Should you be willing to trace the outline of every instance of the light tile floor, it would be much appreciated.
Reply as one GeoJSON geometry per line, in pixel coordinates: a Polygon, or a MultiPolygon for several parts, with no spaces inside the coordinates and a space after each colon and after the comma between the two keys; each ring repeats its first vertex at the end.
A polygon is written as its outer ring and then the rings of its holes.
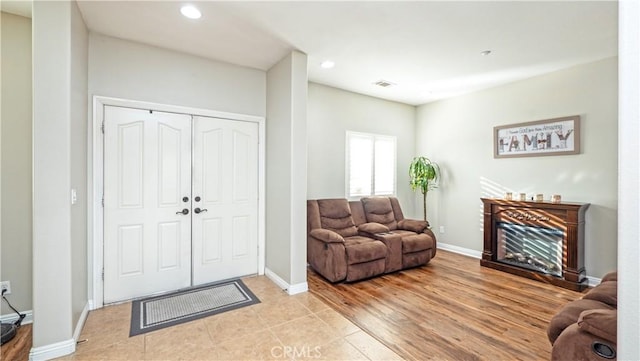
{"type": "Polygon", "coordinates": [[[399,356],[332,309],[310,293],[289,296],[264,276],[243,278],[244,283],[258,296],[262,303],[129,338],[131,303],[106,307],[90,312],[79,340],[87,340],[78,344],[75,353],[57,360],[306,360],[402,360],[399,356]]]}

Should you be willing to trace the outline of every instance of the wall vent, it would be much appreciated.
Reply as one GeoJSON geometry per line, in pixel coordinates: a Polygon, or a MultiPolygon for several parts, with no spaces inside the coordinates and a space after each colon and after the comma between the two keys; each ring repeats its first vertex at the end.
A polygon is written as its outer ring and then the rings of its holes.
{"type": "Polygon", "coordinates": [[[388,81],[384,80],[380,80],[374,83],[374,85],[375,85],[386,88],[386,87],[390,87],[396,85],[395,83],[388,81]]]}

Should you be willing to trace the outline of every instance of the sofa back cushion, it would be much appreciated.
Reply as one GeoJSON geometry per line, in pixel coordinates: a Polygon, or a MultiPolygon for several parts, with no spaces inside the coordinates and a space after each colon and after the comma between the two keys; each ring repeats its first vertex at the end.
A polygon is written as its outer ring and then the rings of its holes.
{"type": "Polygon", "coordinates": [[[397,229],[397,223],[391,202],[388,197],[366,197],[361,199],[366,216],[367,222],[376,222],[385,225],[391,230],[397,229]]]}
{"type": "Polygon", "coordinates": [[[349,206],[351,210],[351,214],[356,227],[360,226],[362,224],[367,223],[367,221],[363,206],[361,200],[356,200],[358,201],[349,201],[349,206]]]}
{"type": "Polygon", "coordinates": [[[344,237],[349,237],[357,235],[357,229],[354,223],[348,201],[345,199],[323,199],[317,201],[320,218],[320,224],[322,228],[334,231],[344,237]]]}

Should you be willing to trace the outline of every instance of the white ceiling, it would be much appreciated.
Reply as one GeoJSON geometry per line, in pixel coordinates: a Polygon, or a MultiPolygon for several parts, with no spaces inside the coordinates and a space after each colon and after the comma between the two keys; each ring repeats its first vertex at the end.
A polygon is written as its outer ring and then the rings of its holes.
{"type": "Polygon", "coordinates": [[[293,49],[306,53],[309,60],[309,80],[315,82],[364,94],[415,105],[470,92],[617,55],[617,1],[465,1],[423,1],[401,2],[358,1],[344,2],[333,1],[241,2],[192,1],[204,14],[198,21],[183,18],[178,9],[188,1],[77,1],[88,28],[99,33],[263,70],[267,70],[293,49]],[[335,61],[336,67],[327,71],[318,65],[327,58],[335,61]],[[373,85],[379,79],[397,84],[391,87],[383,88],[373,85]],[[493,51],[488,57],[479,54],[485,50],[493,51]]]}

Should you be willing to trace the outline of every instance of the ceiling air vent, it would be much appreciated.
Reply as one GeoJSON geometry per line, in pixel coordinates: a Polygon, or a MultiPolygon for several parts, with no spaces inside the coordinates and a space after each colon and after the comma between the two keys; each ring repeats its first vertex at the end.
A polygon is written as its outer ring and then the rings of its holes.
{"type": "Polygon", "coordinates": [[[389,81],[384,80],[380,80],[376,82],[373,84],[381,87],[385,87],[384,88],[396,85],[396,84],[389,81]]]}

